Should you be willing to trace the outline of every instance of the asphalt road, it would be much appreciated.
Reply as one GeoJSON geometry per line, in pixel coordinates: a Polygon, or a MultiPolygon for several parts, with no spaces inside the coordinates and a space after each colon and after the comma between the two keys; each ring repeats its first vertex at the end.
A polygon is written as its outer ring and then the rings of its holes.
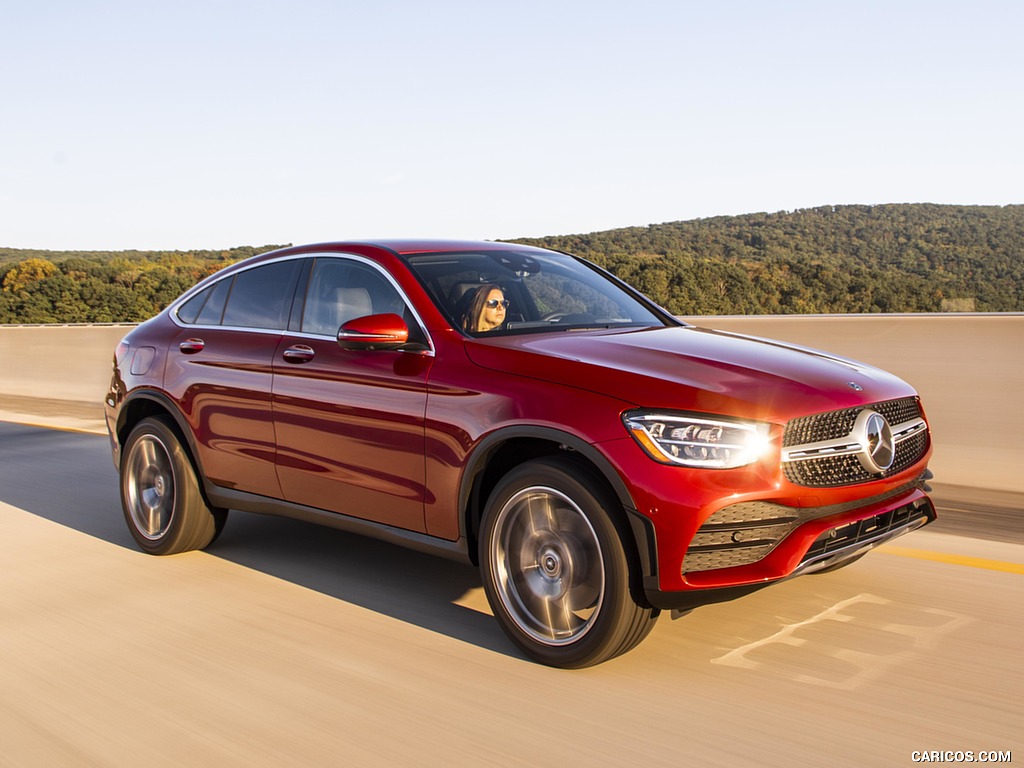
{"type": "Polygon", "coordinates": [[[702,608],[674,622],[664,615],[650,637],[631,654],[594,669],[564,673],[522,659],[490,618],[475,569],[368,540],[285,520],[233,513],[221,538],[208,551],[158,559],[138,552],[123,522],[106,437],[0,423],[0,766],[183,766],[496,765],[913,766],[915,751],[1007,752],[1024,761],[1024,672],[1022,668],[1024,545],[1014,526],[1023,514],[1015,497],[945,488],[949,522],[909,535],[837,573],[797,578],[734,602],[702,608]]]}

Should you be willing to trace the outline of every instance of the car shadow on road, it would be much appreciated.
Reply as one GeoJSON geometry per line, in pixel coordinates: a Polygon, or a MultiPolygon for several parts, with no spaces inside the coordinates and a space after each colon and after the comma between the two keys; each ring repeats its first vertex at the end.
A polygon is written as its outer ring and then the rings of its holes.
{"type": "Polygon", "coordinates": [[[413,551],[381,541],[293,520],[231,511],[223,534],[206,552],[210,554],[336,598],[498,653],[521,657],[506,639],[492,616],[459,603],[482,587],[479,571],[473,566],[413,551]]]}
{"type": "MultiPolygon", "coordinates": [[[[504,635],[492,616],[458,603],[481,586],[480,575],[474,567],[412,551],[388,543],[306,523],[233,511],[221,536],[206,553],[329,596],[504,655],[523,658],[504,635]]],[[[138,551],[122,517],[117,480],[106,437],[0,422],[0,501],[111,544],[138,551]]]]}

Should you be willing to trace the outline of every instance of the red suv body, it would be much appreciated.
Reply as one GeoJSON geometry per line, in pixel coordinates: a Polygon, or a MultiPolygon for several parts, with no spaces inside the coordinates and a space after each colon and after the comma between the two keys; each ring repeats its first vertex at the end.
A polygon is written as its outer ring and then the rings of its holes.
{"type": "Polygon", "coordinates": [[[283,249],[236,264],[201,282],[153,319],[132,330],[117,349],[106,414],[127,524],[142,548],[157,555],[207,547],[220,532],[229,509],[284,515],[374,536],[478,564],[494,614],[513,642],[534,659],[566,668],[591,665],[629,650],[648,633],[659,612],[727,599],[795,574],[839,568],[880,543],[931,521],[936,513],[926,494],[931,445],[927,422],[915,390],[896,377],[867,365],[791,345],[689,326],[596,266],[566,254],[502,243],[393,242],[333,243],[283,249]]]}

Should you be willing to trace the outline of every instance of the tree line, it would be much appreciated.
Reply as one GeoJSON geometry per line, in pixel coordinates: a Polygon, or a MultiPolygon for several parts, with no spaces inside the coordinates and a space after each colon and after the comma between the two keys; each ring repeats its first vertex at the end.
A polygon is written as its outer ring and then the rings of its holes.
{"type": "Polygon", "coordinates": [[[678,314],[784,314],[973,311],[1024,311],[1024,206],[954,206],[927,204],[829,206],[785,212],[710,218],[612,230],[590,234],[524,239],[520,242],[573,252],[600,264],[678,314]]]}
{"type": "Polygon", "coordinates": [[[0,323],[83,323],[140,322],[159,312],[178,296],[201,279],[238,260],[282,246],[268,245],[261,247],[245,246],[222,251],[164,252],[68,252],[30,251],[0,248],[0,323]]]}
{"type": "MultiPolygon", "coordinates": [[[[925,204],[847,205],[674,222],[585,234],[509,240],[576,253],[610,270],[676,314],[687,315],[937,312],[944,311],[1024,311],[1024,206],[956,206],[925,204]]],[[[152,316],[197,281],[234,261],[281,246],[270,245],[217,251],[169,252],[59,252],[0,249],[0,323],[137,322],[152,316]]]]}

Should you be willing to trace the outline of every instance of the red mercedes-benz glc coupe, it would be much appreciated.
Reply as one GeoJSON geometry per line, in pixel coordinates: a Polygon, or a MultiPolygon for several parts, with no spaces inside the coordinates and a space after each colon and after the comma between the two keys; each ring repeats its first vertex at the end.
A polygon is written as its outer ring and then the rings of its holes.
{"type": "Polygon", "coordinates": [[[159,315],[131,331],[117,348],[106,414],[127,524],[142,549],[158,555],[208,547],[222,530],[229,509],[282,515],[362,533],[479,564],[492,611],[510,639],[532,659],[560,667],[590,666],[630,650],[646,636],[660,612],[728,599],[796,574],[840,568],[878,544],[935,519],[927,489],[930,431],[916,391],[887,372],[821,352],[687,325],[598,267],[567,254],[503,243],[385,241],[332,243],[282,249],[232,265],[195,286],[159,315]]]}

